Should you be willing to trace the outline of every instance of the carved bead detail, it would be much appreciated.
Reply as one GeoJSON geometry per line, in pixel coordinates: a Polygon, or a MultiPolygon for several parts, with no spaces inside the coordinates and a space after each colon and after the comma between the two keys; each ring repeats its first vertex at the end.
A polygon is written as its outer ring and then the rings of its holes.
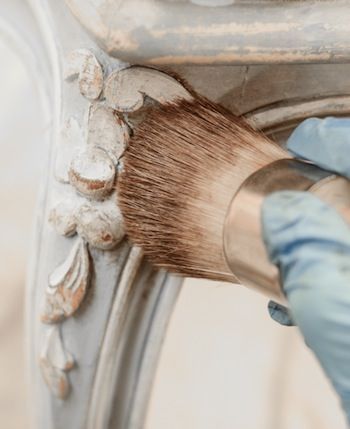
{"type": "Polygon", "coordinates": [[[74,314],[79,307],[85,296],[89,284],[90,274],[90,261],[87,246],[83,239],[79,237],[76,241],[65,261],[54,270],[49,279],[49,284],[46,290],[45,308],[40,319],[45,323],[56,323],[74,314]]]}
{"type": "Polygon", "coordinates": [[[87,197],[93,199],[102,199],[110,193],[113,187],[116,173],[115,166],[113,162],[106,152],[98,148],[94,148],[80,153],[73,158],[70,166],[69,173],[70,183],[75,187],[78,192],[87,197]]]}
{"type": "Polygon", "coordinates": [[[120,211],[114,200],[109,200],[104,202],[96,204],[90,204],[88,203],[81,206],[77,214],[78,223],[77,230],[78,234],[82,237],[92,246],[104,250],[110,250],[116,246],[123,238],[125,234],[123,219],[120,211]]]}

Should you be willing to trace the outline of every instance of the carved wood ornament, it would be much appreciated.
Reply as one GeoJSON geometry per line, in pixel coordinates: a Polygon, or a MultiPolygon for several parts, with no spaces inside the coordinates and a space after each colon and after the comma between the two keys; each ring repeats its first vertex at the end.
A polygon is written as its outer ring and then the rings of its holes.
{"type": "MultiPolygon", "coordinates": [[[[78,81],[79,92],[86,102],[84,126],[80,125],[75,117],[71,116],[65,123],[61,133],[54,174],[56,181],[65,187],[66,192],[57,199],[49,214],[49,221],[59,235],[64,236],[71,244],[66,256],[49,275],[40,319],[48,327],[41,340],[40,367],[45,381],[56,398],[65,399],[70,392],[69,373],[74,367],[79,371],[79,356],[73,356],[65,346],[65,339],[60,326],[69,318],[80,318],[79,310],[88,292],[93,275],[97,270],[91,250],[98,249],[103,252],[109,252],[119,247],[124,237],[123,219],[117,204],[115,187],[122,164],[123,154],[127,146],[132,128],[138,123],[132,115],[141,114],[147,99],[161,104],[180,98],[190,99],[191,95],[177,80],[163,72],[147,67],[123,67],[116,61],[103,55],[102,63],[91,50],[77,49],[68,56],[64,76],[68,85],[78,81]]],[[[307,102],[299,108],[295,106],[264,110],[246,115],[257,128],[265,128],[292,119],[299,119],[305,116],[305,111],[322,112],[331,108],[333,114],[348,109],[348,96],[307,102]]],[[[118,291],[131,274],[138,271],[142,258],[141,253],[134,249],[124,262],[118,283],[118,291]]],[[[103,377],[105,363],[102,358],[95,380],[99,387],[105,384],[103,377]]],[[[93,395],[94,401],[101,394],[95,389],[93,395]]]]}
{"type": "Polygon", "coordinates": [[[82,128],[73,117],[69,118],[61,135],[63,145],[78,146],[79,150],[71,156],[70,162],[61,162],[58,154],[56,165],[55,179],[69,188],[67,195],[50,210],[49,220],[58,234],[68,237],[72,242],[71,248],[64,261],[56,267],[49,277],[40,321],[48,325],[47,334],[43,339],[40,363],[43,376],[53,395],[61,399],[67,398],[70,389],[68,373],[77,362],[65,347],[60,331],[60,325],[69,317],[80,317],[77,313],[89,289],[94,263],[90,249],[95,248],[104,251],[115,249],[124,238],[123,218],[117,204],[115,188],[119,170],[122,166],[122,158],[132,131],[127,116],[143,107],[146,97],[160,103],[169,102],[178,98],[191,98],[190,94],[180,83],[170,76],[157,70],[143,67],[135,67],[117,68],[108,74],[106,70],[113,67],[103,67],[94,54],[86,49],[80,49],[71,53],[68,58],[64,77],[69,82],[77,80],[80,93],[88,102],[86,110],[86,129],[82,128]]]}

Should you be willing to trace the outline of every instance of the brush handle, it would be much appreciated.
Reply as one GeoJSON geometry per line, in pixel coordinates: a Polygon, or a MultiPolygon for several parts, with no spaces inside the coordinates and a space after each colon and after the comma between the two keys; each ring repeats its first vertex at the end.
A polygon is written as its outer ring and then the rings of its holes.
{"type": "Polygon", "coordinates": [[[227,262],[234,275],[245,285],[259,290],[280,302],[285,304],[285,299],[281,287],[278,268],[270,262],[263,240],[261,222],[261,209],[264,198],[277,191],[290,190],[311,192],[337,209],[350,225],[350,181],[331,172],[321,169],[313,164],[292,159],[286,159],[274,162],[257,171],[246,179],[232,200],[226,219],[224,229],[224,249],[227,262]]]}

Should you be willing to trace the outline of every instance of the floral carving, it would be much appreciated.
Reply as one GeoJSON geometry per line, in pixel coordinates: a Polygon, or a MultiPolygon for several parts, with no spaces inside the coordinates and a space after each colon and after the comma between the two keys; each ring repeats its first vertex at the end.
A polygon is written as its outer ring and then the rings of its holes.
{"type": "Polygon", "coordinates": [[[79,88],[82,95],[88,99],[93,100],[97,99],[101,94],[103,87],[103,69],[96,57],[89,49],[78,49],[71,52],[67,58],[65,72],[65,78],[68,80],[78,77],[79,88]]]}
{"type": "MultiPolygon", "coordinates": [[[[72,117],[67,120],[61,134],[61,147],[56,160],[55,173],[56,179],[66,187],[66,197],[53,207],[48,220],[59,234],[67,237],[78,236],[66,258],[50,275],[45,294],[45,304],[41,319],[45,324],[61,324],[65,319],[74,315],[82,303],[89,286],[92,260],[89,254],[89,246],[106,251],[113,249],[122,241],[125,234],[122,215],[117,205],[115,187],[121,165],[121,159],[129,141],[130,133],[128,114],[136,111],[142,107],[146,96],[159,103],[171,102],[179,98],[191,99],[191,95],[179,82],[165,73],[153,69],[141,67],[117,68],[113,70],[113,63],[107,67],[113,71],[104,80],[105,71],[93,53],[86,49],[80,49],[69,54],[65,72],[66,81],[78,80],[80,92],[88,102],[86,111],[87,129],[83,130],[76,119],[72,117]]],[[[73,365],[73,357],[65,351],[59,332],[58,325],[47,332],[40,360],[43,375],[53,394],[60,398],[65,398],[69,391],[69,382],[67,372],[73,365]]]]}
{"type": "Polygon", "coordinates": [[[180,99],[191,99],[192,97],[188,90],[183,87],[183,85],[171,76],[163,72],[151,68],[139,67],[132,67],[121,70],[117,70],[111,73],[106,80],[104,88],[104,94],[107,104],[114,109],[121,112],[133,112],[139,109],[143,106],[145,95],[160,103],[168,103],[180,99]]]}
{"type": "Polygon", "coordinates": [[[41,352],[40,359],[40,365],[42,372],[44,378],[52,393],[59,398],[62,399],[66,398],[69,392],[70,388],[67,372],[74,367],[74,359],[70,353],[64,348],[58,326],[54,326],[47,331],[41,352]]]}
{"type": "Polygon", "coordinates": [[[126,123],[116,114],[115,110],[101,103],[95,103],[91,108],[89,114],[88,138],[87,143],[89,147],[99,148],[104,150],[111,158],[114,162],[116,164],[125,151],[129,138],[129,129],[126,123]]]}
{"type": "Polygon", "coordinates": [[[109,198],[102,201],[88,201],[82,198],[77,197],[74,202],[70,199],[59,202],[50,212],[49,220],[59,234],[66,236],[71,236],[77,233],[91,246],[103,250],[110,250],[114,248],[118,245],[125,235],[123,219],[122,215],[116,203],[117,199],[115,192],[109,198]]]}
{"type": "Polygon", "coordinates": [[[114,195],[114,201],[108,200],[98,205],[89,203],[82,204],[77,213],[77,217],[79,220],[77,228],[77,233],[93,246],[102,250],[111,250],[122,240],[125,234],[122,215],[116,204],[116,196],[114,195]]]}
{"type": "Polygon", "coordinates": [[[86,293],[90,275],[90,260],[86,244],[83,239],[78,238],[65,261],[54,270],[49,279],[49,284],[46,290],[45,308],[40,319],[46,323],[56,323],[67,317],[71,316],[79,307],[86,293]]]}

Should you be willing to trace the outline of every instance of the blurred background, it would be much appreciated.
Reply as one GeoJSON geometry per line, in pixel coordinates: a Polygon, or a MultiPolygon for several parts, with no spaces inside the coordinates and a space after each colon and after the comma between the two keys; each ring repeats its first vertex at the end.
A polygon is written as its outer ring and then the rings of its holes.
{"type": "MultiPolygon", "coordinates": [[[[283,328],[268,318],[266,298],[239,286],[191,280],[186,282],[174,312],[164,344],[151,397],[146,429],[314,429],[345,428],[345,424],[337,399],[315,360],[294,328],[283,328]]],[[[0,89],[1,93],[0,114],[0,208],[0,289],[0,416],[1,428],[20,429],[29,427],[29,420],[25,341],[24,305],[26,268],[30,255],[32,227],[35,217],[35,208],[41,171],[45,166],[41,157],[43,132],[51,125],[43,120],[44,115],[35,86],[16,52],[0,41],[0,89]]]]}
{"type": "Polygon", "coordinates": [[[42,146],[41,136],[46,125],[42,119],[41,105],[36,88],[20,57],[5,40],[0,39],[0,91],[1,95],[0,110],[0,266],[0,420],[0,427],[12,429],[28,428],[29,414],[27,403],[27,379],[24,329],[25,325],[25,314],[24,310],[26,270],[31,246],[31,240],[38,186],[43,162],[38,155],[42,146]]]}

